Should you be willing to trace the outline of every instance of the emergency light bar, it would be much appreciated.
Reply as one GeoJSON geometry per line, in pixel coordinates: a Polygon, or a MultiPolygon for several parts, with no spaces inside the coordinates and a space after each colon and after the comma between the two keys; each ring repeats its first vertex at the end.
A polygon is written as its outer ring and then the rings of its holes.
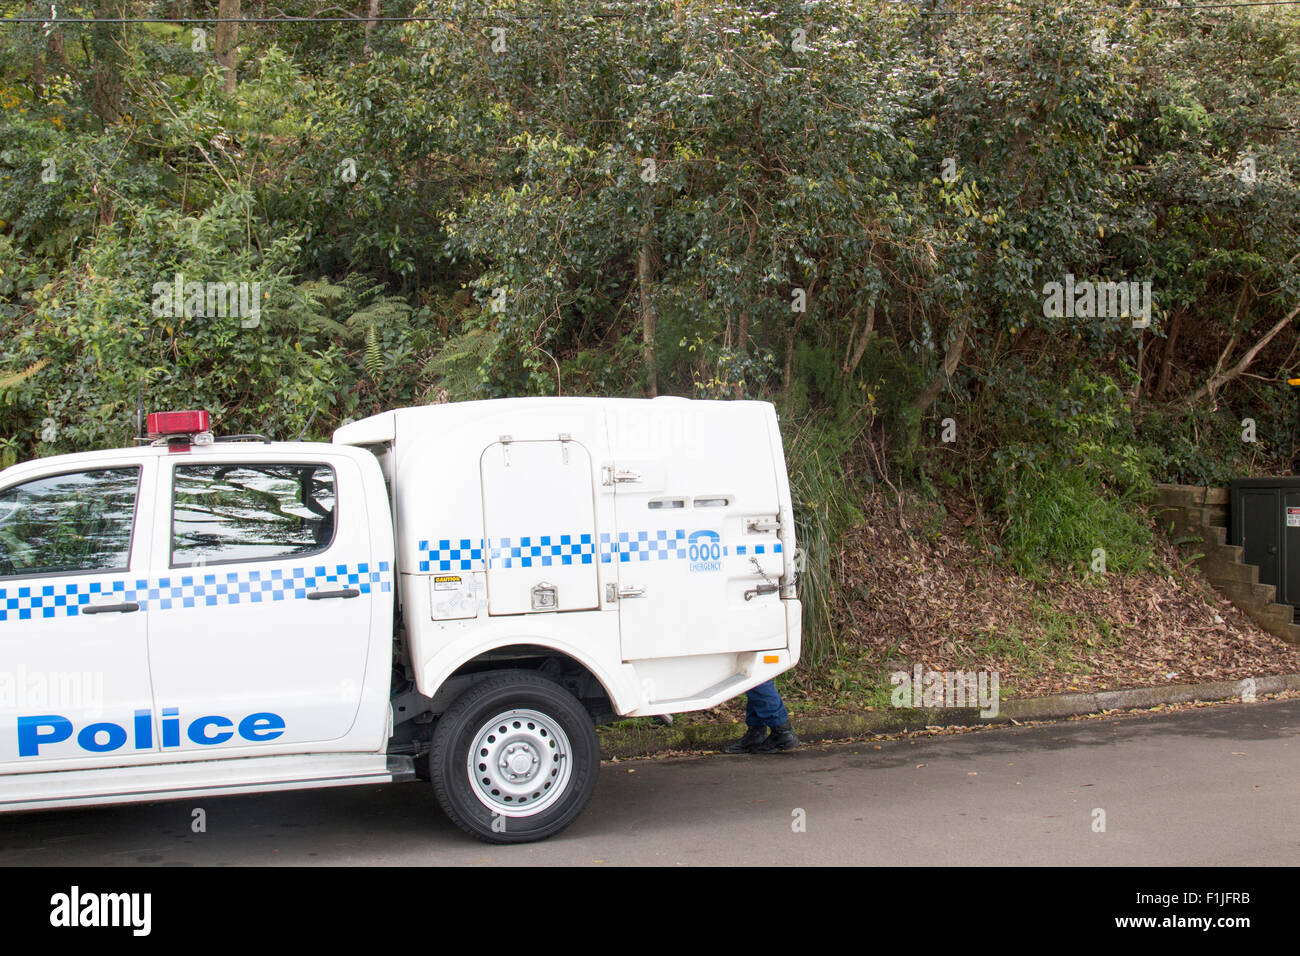
{"type": "Polygon", "coordinates": [[[148,414],[146,429],[148,439],[154,439],[176,436],[191,436],[210,430],[210,414],[204,410],[190,410],[153,413],[148,414]]]}

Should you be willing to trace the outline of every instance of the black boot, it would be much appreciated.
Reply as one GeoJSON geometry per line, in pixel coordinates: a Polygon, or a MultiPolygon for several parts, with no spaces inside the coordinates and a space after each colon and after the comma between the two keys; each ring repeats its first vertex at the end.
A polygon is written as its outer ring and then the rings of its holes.
{"type": "Polygon", "coordinates": [[[743,738],[726,745],[723,749],[723,753],[734,754],[754,752],[755,748],[764,742],[767,736],[767,728],[761,725],[756,727],[749,727],[743,738]]]}
{"type": "Polygon", "coordinates": [[[754,748],[753,753],[773,753],[792,750],[799,746],[799,742],[788,721],[782,725],[771,728],[771,735],[760,744],[754,748]]]}

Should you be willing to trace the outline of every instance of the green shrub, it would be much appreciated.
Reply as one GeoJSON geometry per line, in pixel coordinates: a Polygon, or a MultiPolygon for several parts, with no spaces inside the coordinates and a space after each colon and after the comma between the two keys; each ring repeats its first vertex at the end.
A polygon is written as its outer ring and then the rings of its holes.
{"type": "Polygon", "coordinates": [[[820,669],[839,657],[836,629],[840,584],[836,575],[843,535],[862,518],[856,506],[860,491],[845,470],[844,461],[858,436],[852,428],[837,425],[832,420],[810,416],[782,423],[796,524],[796,535],[804,564],[798,578],[799,595],[803,605],[803,631],[802,660],[809,668],[820,669]]]}
{"type": "Polygon", "coordinates": [[[1133,500],[1110,491],[1097,481],[1095,473],[1078,466],[1060,466],[1050,463],[1042,467],[1018,467],[1005,479],[1007,520],[1002,542],[1015,569],[1031,578],[1040,577],[1047,562],[1085,572],[1092,568],[1102,548],[1106,572],[1134,572],[1151,564],[1151,531],[1134,513],[1133,500]]]}

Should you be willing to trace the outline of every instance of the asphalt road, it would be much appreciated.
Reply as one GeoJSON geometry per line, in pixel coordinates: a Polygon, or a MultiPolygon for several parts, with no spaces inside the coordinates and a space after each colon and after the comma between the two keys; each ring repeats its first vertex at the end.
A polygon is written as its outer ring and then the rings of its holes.
{"type": "Polygon", "coordinates": [[[0,816],[0,865],[155,865],[714,864],[1213,865],[1300,864],[1300,700],[1282,700],[922,738],[807,747],[785,755],[642,760],[605,765],[591,805],[573,826],[548,842],[514,847],[486,846],[463,835],[441,815],[428,784],[405,784],[0,816]],[[206,833],[191,832],[194,806],[206,811],[206,833]]]}

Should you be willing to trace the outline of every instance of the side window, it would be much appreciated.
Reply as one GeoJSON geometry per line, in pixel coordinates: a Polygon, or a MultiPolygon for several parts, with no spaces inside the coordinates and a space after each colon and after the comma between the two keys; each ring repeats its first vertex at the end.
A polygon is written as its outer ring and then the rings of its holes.
{"type": "Polygon", "coordinates": [[[327,465],[250,463],[176,466],[173,472],[171,543],[171,566],[179,567],[302,556],[326,550],[333,540],[336,516],[335,474],[327,465]]]}
{"type": "Polygon", "coordinates": [[[0,491],[0,577],[97,571],[123,571],[128,570],[140,471],[136,466],[75,472],[32,480],[0,491]]]}

